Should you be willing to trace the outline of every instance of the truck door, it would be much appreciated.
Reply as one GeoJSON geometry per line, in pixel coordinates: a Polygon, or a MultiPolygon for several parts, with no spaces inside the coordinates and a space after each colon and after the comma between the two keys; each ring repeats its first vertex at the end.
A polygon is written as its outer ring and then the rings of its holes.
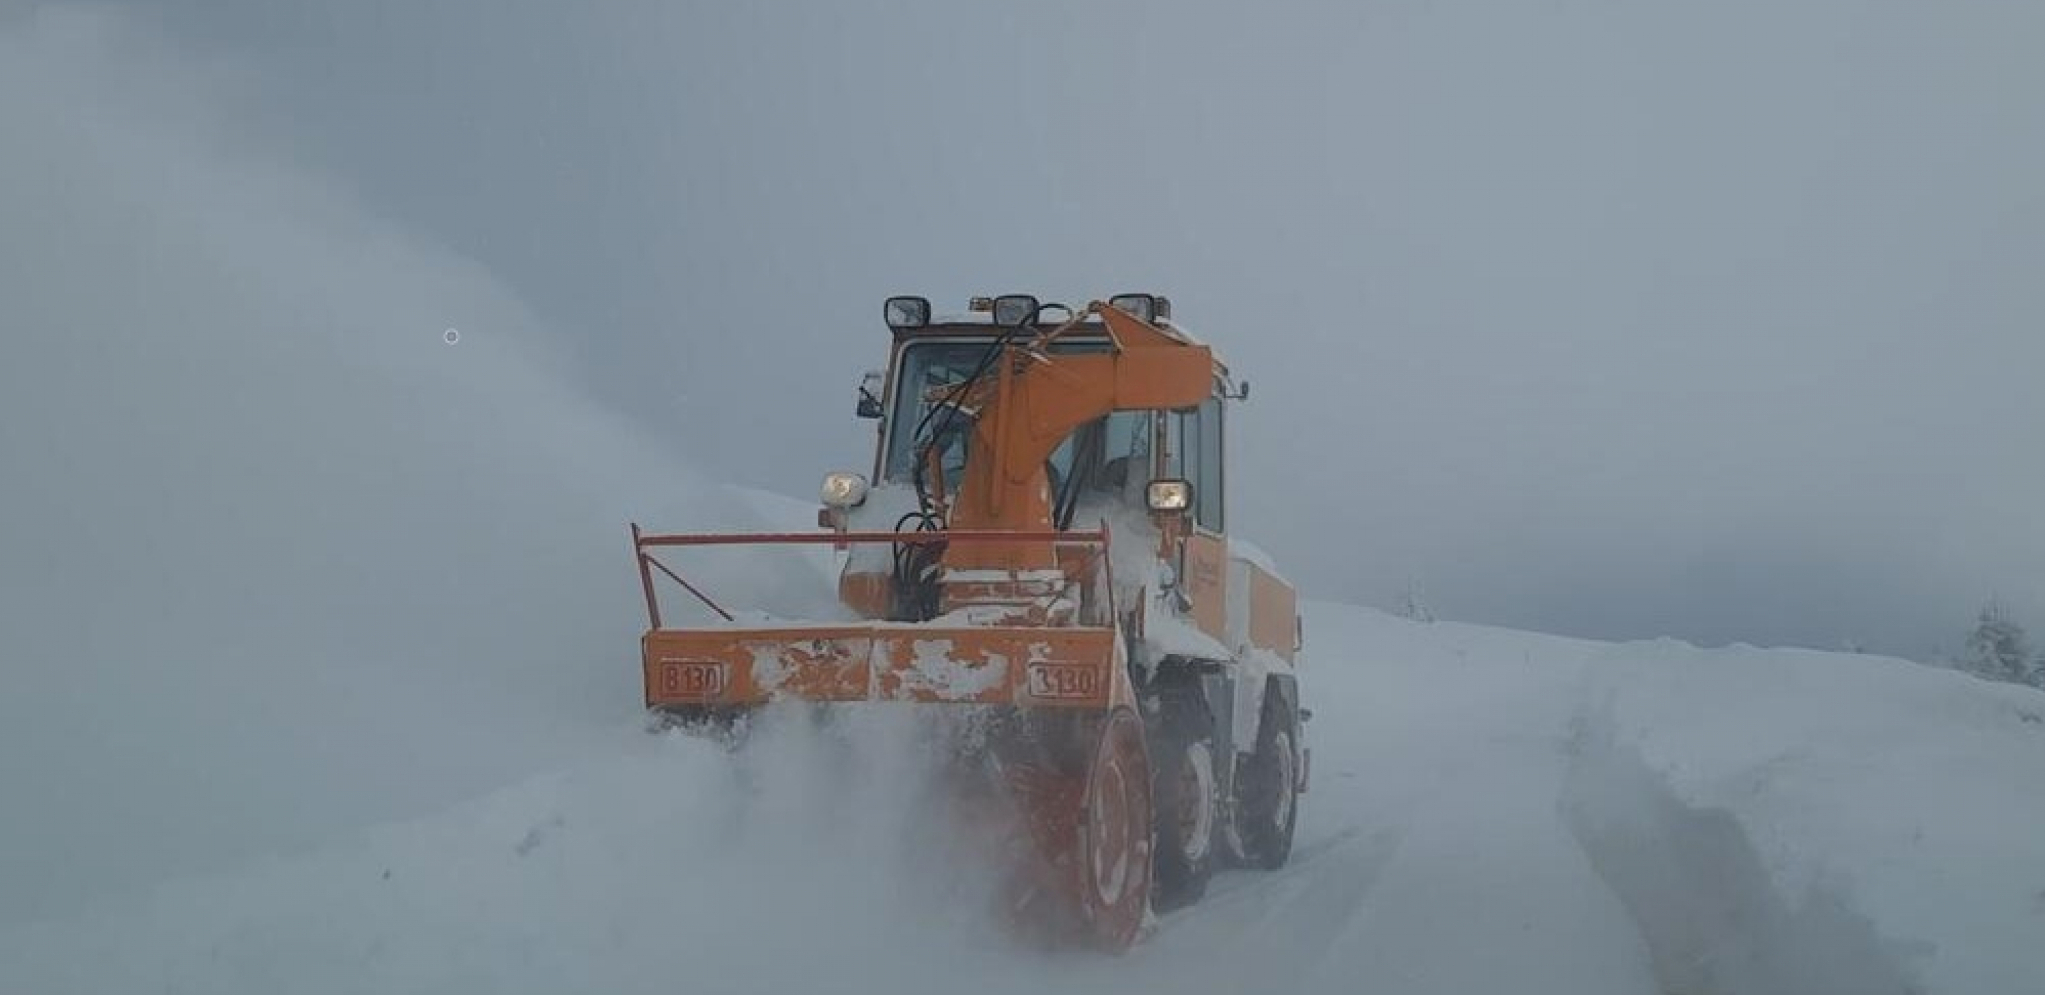
{"type": "Polygon", "coordinates": [[[1167,475],[1182,477],[1192,485],[1193,507],[1188,517],[1189,528],[1182,546],[1179,577],[1191,605],[1191,618],[1198,629],[1228,645],[1227,600],[1228,555],[1225,534],[1225,499],[1223,409],[1221,398],[1211,397],[1199,407],[1167,414],[1167,475]]]}

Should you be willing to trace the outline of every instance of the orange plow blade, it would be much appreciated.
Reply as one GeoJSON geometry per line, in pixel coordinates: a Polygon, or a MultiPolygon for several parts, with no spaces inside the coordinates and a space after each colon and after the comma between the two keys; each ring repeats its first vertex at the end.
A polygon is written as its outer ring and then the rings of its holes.
{"type": "Polygon", "coordinates": [[[956,799],[973,836],[993,846],[1008,869],[1002,912],[1018,933],[1041,942],[1121,951],[1137,940],[1148,921],[1151,875],[1151,776],[1144,736],[1106,581],[1105,533],[778,534],[766,536],[646,536],[634,526],[634,540],[652,624],[641,640],[645,701],[652,710],[677,715],[740,715],[777,700],[824,702],[902,702],[980,706],[974,736],[954,744],[952,761],[978,781],[956,799]],[[648,549],[661,546],[978,540],[1003,543],[1044,542],[1097,547],[1098,585],[1084,600],[1095,612],[1063,624],[970,625],[947,622],[868,622],[742,626],[696,586],[654,559],[648,549]],[[714,611],[722,620],[691,628],[665,628],[653,585],[658,570],[714,611]]]}
{"type": "Polygon", "coordinates": [[[875,623],[825,627],[685,630],[654,630],[642,639],[646,702],[652,707],[687,705],[758,705],[783,697],[815,701],[902,701],[1024,705],[1037,707],[1105,709],[1109,702],[1116,633],[1108,628],[985,628],[875,623]]]}

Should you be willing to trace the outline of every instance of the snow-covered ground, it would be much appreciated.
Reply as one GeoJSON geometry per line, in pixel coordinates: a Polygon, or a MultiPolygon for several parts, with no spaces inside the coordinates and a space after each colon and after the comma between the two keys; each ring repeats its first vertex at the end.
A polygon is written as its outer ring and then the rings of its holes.
{"type": "MultiPolygon", "coordinates": [[[[605,724],[578,731],[558,761],[491,791],[447,798],[411,818],[337,830],[319,845],[250,857],[235,868],[150,881],[79,912],[0,928],[0,989],[37,992],[686,991],[1015,991],[1721,993],[2006,993],[2045,990],[2035,943],[2045,923],[2045,838],[2037,772],[2045,769],[2045,695],[1879,658],[1739,648],[1707,652],[1676,643],[1603,644],[1449,623],[1417,624],[1362,608],[1310,605],[1307,673],[1315,776],[1293,864],[1278,873],[1227,872],[1200,906],[1166,916],[1148,942],[1124,958],[1022,951],[999,933],[971,865],[947,859],[943,840],[913,819],[924,782],[912,710],[865,709],[823,728],[799,713],[782,714],[742,758],[693,739],[636,732],[628,693],[605,724]]],[[[238,800],[252,814],[293,799],[266,793],[238,800]]],[[[615,661],[629,671],[631,632],[623,631],[615,661]]],[[[503,737],[557,736],[556,731],[503,727],[503,737]]],[[[793,569],[787,583],[816,585],[817,573],[793,569]]]]}

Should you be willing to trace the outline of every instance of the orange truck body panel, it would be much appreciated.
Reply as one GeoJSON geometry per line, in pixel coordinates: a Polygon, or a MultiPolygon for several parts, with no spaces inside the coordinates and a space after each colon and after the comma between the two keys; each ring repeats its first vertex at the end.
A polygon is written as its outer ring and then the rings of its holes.
{"type": "Polygon", "coordinates": [[[1247,571],[1250,578],[1249,605],[1249,641],[1252,646],[1272,652],[1288,661],[1293,661],[1299,646],[1299,629],[1296,591],[1291,585],[1252,563],[1247,571]]]}
{"type": "Polygon", "coordinates": [[[1183,564],[1184,577],[1182,582],[1191,602],[1191,619],[1199,630],[1226,645],[1228,637],[1227,626],[1227,569],[1228,555],[1225,539],[1193,530],[1185,536],[1183,564]]]}

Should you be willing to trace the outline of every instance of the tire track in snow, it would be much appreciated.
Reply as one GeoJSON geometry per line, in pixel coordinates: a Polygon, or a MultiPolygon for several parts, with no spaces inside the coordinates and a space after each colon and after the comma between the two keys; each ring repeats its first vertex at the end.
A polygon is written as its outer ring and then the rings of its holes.
{"type": "Polygon", "coordinates": [[[1369,834],[1353,826],[1296,852],[1293,861],[1278,872],[1241,871],[1218,875],[1202,903],[1162,917],[1157,935],[1131,957],[1142,990],[1194,992],[1302,991],[1364,906],[1364,899],[1401,843],[1400,833],[1388,829],[1369,834]]]}

